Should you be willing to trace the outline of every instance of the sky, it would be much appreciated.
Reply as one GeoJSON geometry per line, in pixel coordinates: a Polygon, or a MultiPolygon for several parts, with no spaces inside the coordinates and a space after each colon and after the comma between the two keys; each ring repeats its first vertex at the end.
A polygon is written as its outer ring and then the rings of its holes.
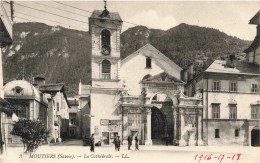
{"type": "MultiPolygon", "coordinates": [[[[256,34],[256,25],[252,25],[248,24],[250,19],[260,10],[260,1],[216,1],[212,2],[208,1],[108,1],[107,4],[107,9],[111,12],[119,12],[122,19],[124,21],[122,29],[124,31],[129,28],[138,25],[143,25],[151,28],[167,30],[180,24],[183,23],[218,29],[223,32],[229,35],[238,37],[245,40],[253,40],[256,34]]],[[[35,22],[42,22],[49,25],[59,25],[64,27],[86,31],[88,31],[88,18],[93,10],[104,10],[104,2],[100,0],[98,1],[14,1],[14,8],[15,22],[26,22],[30,21],[35,22]]]]}

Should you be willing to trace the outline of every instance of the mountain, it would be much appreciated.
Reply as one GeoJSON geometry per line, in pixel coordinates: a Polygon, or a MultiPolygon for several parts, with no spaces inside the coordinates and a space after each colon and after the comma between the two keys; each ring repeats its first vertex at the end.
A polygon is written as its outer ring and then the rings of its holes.
{"type": "MultiPolygon", "coordinates": [[[[22,79],[23,77],[30,82],[34,76],[40,75],[46,77],[46,83],[53,83],[59,82],[66,83],[66,90],[69,96],[76,95],[78,91],[78,84],[80,80],[85,84],[90,83],[91,73],[90,61],[91,49],[91,41],[90,34],[87,32],[63,28],[59,26],[55,27],[40,23],[18,23],[13,26],[14,31],[13,44],[9,47],[3,48],[3,60],[4,82],[10,81],[14,79],[22,79]]],[[[121,34],[121,55],[122,59],[126,57],[147,43],[150,43],[172,60],[183,68],[185,68],[190,64],[201,59],[204,64],[194,64],[197,74],[204,69],[216,58],[225,57],[231,54],[240,53],[249,46],[250,42],[242,40],[238,38],[226,35],[226,34],[215,29],[189,25],[185,24],[181,24],[166,31],[158,29],[149,29],[143,26],[138,26],[130,28],[121,34]]]]}

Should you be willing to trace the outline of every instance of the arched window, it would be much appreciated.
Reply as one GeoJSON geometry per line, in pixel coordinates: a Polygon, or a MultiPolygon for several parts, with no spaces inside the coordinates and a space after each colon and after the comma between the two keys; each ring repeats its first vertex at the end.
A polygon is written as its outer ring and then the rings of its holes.
{"type": "Polygon", "coordinates": [[[107,60],[103,60],[102,63],[102,79],[110,79],[111,69],[111,63],[107,60]]]}
{"type": "Polygon", "coordinates": [[[106,29],[104,29],[101,33],[101,47],[105,45],[109,46],[110,48],[110,32],[106,29]]]}

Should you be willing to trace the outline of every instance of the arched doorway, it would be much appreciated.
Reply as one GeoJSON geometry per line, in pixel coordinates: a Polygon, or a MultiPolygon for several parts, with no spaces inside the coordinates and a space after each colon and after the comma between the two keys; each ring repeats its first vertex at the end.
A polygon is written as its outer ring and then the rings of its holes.
{"type": "Polygon", "coordinates": [[[253,129],[251,132],[251,146],[260,146],[260,129],[253,129]]]}
{"type": "Polygon", "coordinates": [[[165,137],[165,130],[167,130],[166,127],[166,118],[164,114],[163,116],[163,114],[158,108],[154,107],[153,106],[151,110],[152,112],[152,119],[151,117],[152,123],[151,121],[152,129],[152,133],[151,138],[154,139],[161,139],[164,135],[165,137]]]}
{"type": "Polygon", "coordinates": [[[166,142],[166,139],[168,139],[169,143],[171,143],[170,139],[171,141],[173,137],[173,113],[172,109],[173,103],[171,99],[167,95],[163,94],[156,94],[152,99],[152,104],[154,105],[151,109],[152,114],[151,115],[151,137],[154,145],[163,144],[167,143],[166,142]]]}

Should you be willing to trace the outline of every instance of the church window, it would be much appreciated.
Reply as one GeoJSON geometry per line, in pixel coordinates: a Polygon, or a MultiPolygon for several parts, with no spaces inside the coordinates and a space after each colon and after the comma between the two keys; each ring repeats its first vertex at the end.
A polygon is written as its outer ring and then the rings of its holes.
{"type": "Polygon", "coordinates": [[[110,47],[110,32],[106,29],[104,29],[101,33],[101,46],[104,46],[105,45],[110,47]]]}
{"type": "Polygon", "coordinates": [[[102,79],[110,79],[111,69],[111,63],[107,60],[103,60],[102,63],[102,79]]]}
{"type": "Polygon", "coordinates": [[[148,57],[146,59],[146,68],[151,68],[151,59],[152,58],[148,57]]]}

